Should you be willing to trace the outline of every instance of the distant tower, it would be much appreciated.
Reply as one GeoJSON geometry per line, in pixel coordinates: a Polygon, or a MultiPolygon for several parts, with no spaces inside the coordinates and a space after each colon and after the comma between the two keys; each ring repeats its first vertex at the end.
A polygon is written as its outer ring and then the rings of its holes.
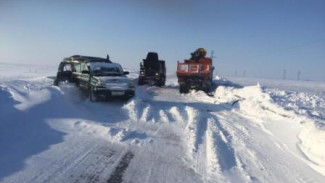
{"type": "Polygon", "coordinates": [[[286,80],[286,74],[287,72],[285,68],[283,71],[283,80],[286,80]]]}
{"type": "Polygon", "coordinates": [[[246,71],[244,69],[243,73],[243,77],[246,77],[246,71]]]}
{"type": "Polygon", "coordinates": [[[213,49],[212,51],[211,49],[211,59],[213,60],[215,58],[214,53],[213,49]]]}
{"type": "Polygon", "coordinates": [[[235,71],[235,76],[236,78],[238,73],[236,69],[235,71]]]}
{"type": "Polygon", "coordinates": [[[297,80],[300,80],[301,72],[299,69],[297,75],[297,80]]]}

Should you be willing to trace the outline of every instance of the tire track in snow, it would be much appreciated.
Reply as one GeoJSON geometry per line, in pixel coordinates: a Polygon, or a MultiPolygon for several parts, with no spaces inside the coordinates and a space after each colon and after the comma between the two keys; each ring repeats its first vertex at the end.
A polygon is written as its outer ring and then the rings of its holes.
{"type": "Polygon", "coordinates": [[[180,130],[175,128],[170,128],[170,125],[164,125],[158,130],[156,140],[149,145],[144,147],[133,149],[135,156],[125,173],[125,178],[124,182],[132,182],[137,183],[148,182],[164,183],[168,182],[179,183],[187,182],[192,183],[197,183],[201,182],[198,176],[194,171],[187,167],[184,161],[184,153],[187,147],[182,142],[183,140],[178,132],[180,130]]]}
{"type": "Polygon", "coordinates": [[[184,118],[184,113],[185,115],[184,111],[180,111],[182,110],[177,106],[173,106],[169,111],[169,112],[171,115],[173,119],[173,121],[175,121],[177,125],[179,125],[181,127],[185,127],[187,119],[186,118],[185,116],[184,118]]]}
{"type": "MultiPolygon", "coordinates": [[[[218,150],[223,149],[227,149],[230,154],[226,157],[230,157],[231,163],[222,167],[227,169],[223,170],[223,172],[226,170],[225,175],[231,173],[230,180],[234,181],[234,177],[242,182],[257,182],[261,181],[255,177],[250,175],[246,170],[246,166],[243,162],[240,153],[245,150],[245,157],[249,157],[252,162],[258,162],[255,156],[255,152],[251,149],[246,146],[248,142],[250,135],[249,131],[243,126],[239,125],[236,121],[225,122],[225,119],[218,115],[213,115],[219,113],[212,113],[211,115],[213,123],[211,123],[214,129],[216,126],[218,130],[214,130],[214,139],[221,138],[223,144],[220,149],[220,144],[218,149],[218,143],[216,146],[218,150]]],[[[262,165],[257,167],[261,169],[265,169],[262,165]]],[[[221,164],[229,163],[227,161],[223,161],[221,164]]],[[[219,157],[219,159],[225,159],[220,157],[219,157]]],[[[223,154],[227,152],[226,150],[223,154]]],[[[217,155],[219,154],[217,151],[217,155]]]]}
{"type": "Polygon", "coordinates": [[[86,136],[85,138],[73,137],[73,141],[77,139],[79,141],[72,146],[66,146],[59,144],[54,146],[58,146],[55,153],[58,155],[54,157],[50,154],[54,152],[47,152],[39,157],[32,158],[30,161],[43,161],[43,166],[37,167],[37,169],[29,169],[24,172],[18,172],[21,174],[32,175],[34,176],[23,176],[25,180],[14,179],[9,179],[8,182],[28,182],[32,183],[55,182],[61,182],[88,183],[103,182],[103,180],[107,180],[110,174],[114,169],[116,160],[118,160],[121,155],[120,154],[125,148],[114,145],[112,146],[108,145],[106,140],[98,139],[95,141],[89,141],[86,136]]]}
{"type": "Polygon", "coordinates": [[[215,116],[219,119],[220,123],[229,133],[232,137],[232,143],[235,150],[236,150],[240,166],[238,166],[243,173],[243,175],[246,174],[250,181],[256,182],[309,182],[307,183],[318,182],[314,180],[320,180],[318,176],[314,178],[310,177],[310,173],[306,172],[306,169],[302,169],[301,161],[297,161],[296,157],[292,156],[290,152],[286,151],[285,148],[279,148],[274,136],[269,134],[262,129],[264,128],[253,123],[234,112],[233,111],[231,121],[227,119],[229,115],[228,112],[223,112],[218,114],[214,113],[215,116]],[[237,124],[241,124],[250,129],[248,134],[247,130],[243,130],[242,126],[237,124]]]}
{"type": "Polygon", "coordinates": [[[227,180],[222,174],[225,172],[231,171],[232,168],[237,166],[234,150],[229,144],[229,141],[226,136],[230,136],[218,123],[213,116],[199,108],[187,107],[186,110],[189,116],[187,129],[189,137],[189,147],[191,150],[191,157],[195,162],[194,167],[199,174],[202,175],[205,181],[211,181],[216,179],[223,182],[227,180]]]}
{"type": "MultiPolygon", "coordinates": [[[[152,106],[148,104],[147,104],[142,111],[142,114],[139,115],[141,116],[139,120],[145,122],[146,122],[150,121],[151,115],[152,110],[152,106]]],[[[153,117],[151,120],[154,122],[155,120],[153,117]]]]}
{"type": "MultiPolygon", "coordinates": [[[[207,179],[209,182],[213,182],[216,180],[223,182],[247,182],[253,180],[257,181],[254,177],[250,178],[248,174],[242,167],[244,166],[239,156],[237,155],[236,148],[233,143],[233,138],[228,129],[223,127],[223,126],[217,117],[211,114],[214,111],[228,111],[232,108],[227,105],[216,105],[214,108],[204,97],[204,100],[200,103],[193,105],[194,108],[200,112],[200,118],[196,119],[194,123],[197,123],[196,128],[196,141],[194,149],[198,149],[199,146],[205,146],[206,152],[200,148],[198,153],[206,153],[206,158],[204,159],[210,160],[206,162],[207,174],[207,179]],[[210,109],[211,107],[215,110],[204,110],[206,109],[210,109]]],[[[242,130],[244,135],[249,135],[249,131],[241,126],[238,127],[242,130]]],[[[197,156],[194,152],[194,159],[196,155],[197,156]]],[[[233,115],[230,114],[228,117],[233,115]]],[[[197,99],[200,101],[200,98],[197,99]]]]}
{"type": "Polygon", "coordinates": [[[127,110],[128,112],[129,118],[137,122],[150,122],[155,123],[159,122],[168,123],[175,123],[180,126],[184,126],[187,125],[187,114],[184,110],[185,106],[181,104],[177,105],[173,105],[169,104],[164,106],[159,103],[161,102],[153,101],[144,101],[140,99],[134,99],[124,106],[123,108],[127,110]]]}
{"type": "Polygon", "coordinates": [[[208,163],[208,170],[210,178],[216,177],[220,179],[224,182],[248,182],[247,175],[241,168],[242,165],[240,159],[236,154],[236,150],[233,145],[232,141],[233,141],[232,137],[225,128],[223,128],[218,120],[211,116],[208,119],[207,142],[207,150],[208,154],[207,155],[212,161],[208,163]]]}
{"type": "Polygon", "coordinates": [[[191,156],[193,156],[193,153],[197,153],[198,149],[200,144],[202,144],[204,136],[204,133],[206,129],[206,125],[204,125],[204,121],[202,120],[198,110],[194,108],[190,107],[187,106],[185,109],[188,116],[187,124],[186,129],[188,132],[188,142],[189,148],[191,151],[191,156]],[[200,127],[204,126],[203,127],[203,128],[200,127]]]}
{"type": "Polygon", "coordinates": [[[134,154],[133,153],[129,151],[123,156],[119,164],[116,168],[114,172],[111,175],[107,182],[108,183],[121,183],[122,181],[123,175],[125,171],[129,165],[130,162],[134,156],[134,154]]]}

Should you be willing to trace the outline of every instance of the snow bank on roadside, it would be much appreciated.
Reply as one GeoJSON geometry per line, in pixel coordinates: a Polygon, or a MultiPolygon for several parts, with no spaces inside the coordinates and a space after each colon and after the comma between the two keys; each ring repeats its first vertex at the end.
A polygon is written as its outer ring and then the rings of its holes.
{"type": "Polygon", "coordinates": [[[219,86],[215,92],[215,97],[219,103],[228,103],[234,106],[238,106],[232,110],[237,110],[249,116],[254,116],[253,122],[268,121],[266,120],[258,120],[260,119],[282,117],[295,119],[296,123],[301,123],[303,127],[297,138],[297,145],[306,158],[311,162],[313,168],[325,175],[325,134],[324,109],[325,104],[324,99],[313,94],[309,94],[301,92],[282,91],[277,89],[265,88],[258,84],[254,86],[247,86],[240,88],[225,86],[219,86]]]}
{"type": "Polygon", "coordinates": [[[316,165],[317,165],[316,168],[325,175],[325,129],[321,129],[321,128],[314,125],[315,124],[310,122],[305,124],[303,129],[299,135],[298,136],[300,142],[298,143],[298,147],[307,158],[316,165]]]}
{"type": "Polygon", "coordinates": [[[325,99],[314,94],[310,94],[305,92],[289,91],[285,91],[277,89],[272,89],[266,88],[266,92],[271,96],[275,103],[281,106],[285,109],[288,110],[293,111],[297,114],[308,116],[312,118],[323,120],[325,119],[325,99]]]}
{"type": "Polygon", "coordinates": [[[273,100],[269,94],[265,92],[261,86],[258,84],[254,86],[247,86],[242,88],[238,88],[221,86],[218,87],[215,92],[215,96],[220,103],[225,103],[227,102],[234,106],[237,106],[240,111],[248,115],[257,117],[261,117],[266,116],[270,114],[277,114],[281,116],[292,116],[293,113],[285,110],[281,107],[275,104],[273,100]]]}

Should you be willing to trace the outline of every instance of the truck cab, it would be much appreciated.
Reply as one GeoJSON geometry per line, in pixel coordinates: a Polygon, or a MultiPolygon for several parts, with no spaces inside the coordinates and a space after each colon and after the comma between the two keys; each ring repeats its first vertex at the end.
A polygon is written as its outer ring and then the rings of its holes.
{"type": "Polygon", "coordinates": [[[158,59],[158,54],[155,52],[149,52],[147,55],[146,59],[143,59],[143,62],[140,63],[140,70],[138,80],[138,85],[143,85],[145,84],[158,86],[160,87],[165,85],[166,77],[166,72],[165,61],[161,60],[158,59]]]}

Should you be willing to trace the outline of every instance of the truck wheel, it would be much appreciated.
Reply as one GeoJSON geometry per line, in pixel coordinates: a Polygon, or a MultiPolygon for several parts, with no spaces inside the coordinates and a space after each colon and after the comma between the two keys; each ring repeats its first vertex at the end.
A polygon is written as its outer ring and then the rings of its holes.
{"type": "Polygon", "coordinates": [[[180,93],[189,93],[189,87],[185,85],[180,85],[179,90],[180,93]]]}
{"type": "Polygon", "coordinates": [[[211,92],[212,86],[212,81],[210,81],[204,84],[206,85],[203,87],[203,91],[207,93],[211,92]]]}
{"type": "Polygon", "coordinates": [[[165,84],[165,80],[162,76],[159,80],[157,85],[160,87],[164,86],[165,84]]]}
{"type": "Polygon", "coordinates": [[[138,85],[144,85],[144,81],[143,80],[139,78],[138,81],[138,85]]]}
{"type": "Polygon", "coordinates": [[[210,87],[207,87],[203,88],[203,90],[205,93],[209,93],[211,90],[211,88],[210,87]]]}
{"type": "Polygon", "coordinates": [[[91,102],[97,102],[98,100],[94,93],[94,91],[93,87],[91,87],[89,93],[89,97],[91,102]]]}

